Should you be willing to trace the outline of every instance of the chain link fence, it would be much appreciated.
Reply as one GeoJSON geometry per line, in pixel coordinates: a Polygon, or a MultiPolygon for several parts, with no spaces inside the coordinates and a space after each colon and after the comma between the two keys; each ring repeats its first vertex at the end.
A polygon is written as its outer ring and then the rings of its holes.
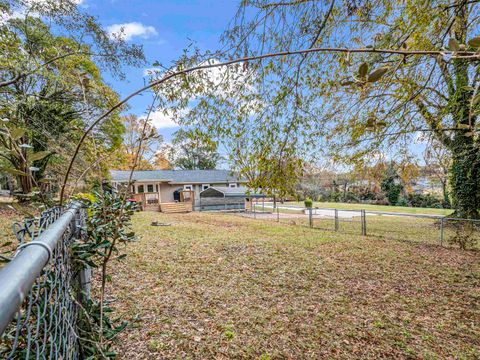
{"type": "Polygon", "coordinates": [[[329,208],[308,208],[297,206],[277,204],[278,206],[259,202],[253,205],[251,209],[241,215],[252,218],[266,220],[293,225],[297,225],[329,231],[335,231],[354,235],[373,236],[381,238],[440,245],[448,247],[462,245],[466,247],[480,249],[480,220],[452,218],[436,215],[427,215],[361,210],[344,210],[329,208]]]}
{"type": "Polygon", "coordinates": [[[88,296],[89,286],[89,270],[80,268],[72,262],[70,244],[84,236],[85,212],[78,204],[73,204],[68,208],[57,207],[42,213],[40,217],[15,224],[14,229],[15,235],[19,241],[19,245],[13,258],[0,271],[0,359],[80,359],[76,327],[79,306],[83,296],[88,296]]]}

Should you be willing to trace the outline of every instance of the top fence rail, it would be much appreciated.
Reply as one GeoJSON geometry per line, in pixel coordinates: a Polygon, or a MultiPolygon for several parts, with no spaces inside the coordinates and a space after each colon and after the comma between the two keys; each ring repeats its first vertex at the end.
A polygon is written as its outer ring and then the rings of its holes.
{"type": "Polygon", "coordinates": [[[86,213],[77,202],[65,209],[57,207],[45,212],[39,217],[14,226],[14,232],[20,244],[13,259],[0,269],[0,283],[2,287],[0,294],[0,359],[30,358],[37,359],[78,359],[78,339],[75,333],[77,313],[77,296],[82,289],[79,280],[81,270],[76,268],[71,260],[69,246],[77,239],[81,238],[86,213]]]}

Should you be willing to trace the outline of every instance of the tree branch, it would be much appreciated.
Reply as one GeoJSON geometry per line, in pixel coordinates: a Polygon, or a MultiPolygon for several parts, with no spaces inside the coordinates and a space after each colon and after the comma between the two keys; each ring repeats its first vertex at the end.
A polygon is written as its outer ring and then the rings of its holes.
{"type": "Polygon", "coordinates": [[[94,54],[87,52],[79,52],[75,51],[77,52],[72,52],[60,55],[57,56],[41,64],[29,72],[18,74],[16,76],[9,80],[7,80],[0,82],[0,88],[3,87],[11,85],[28,76],[33,74],[43,68],[53,63],[58,60],[59,60],[75,55],[94,55],[94,54]]]}
{"type": "Polygon", "coordinates": [[[462,7],[466,5],[478,3],[480,0],[469,0],[471,1],[466,1],[461,4],[455,3],[451,5],[446,5],[442,6],[442,10],[445,11],[446,11],[452,8],[462,7]]]}
{"type": "Polygon", "coordinates": [[[444,130],[439,127],[440,123],[430,112],[422,101],[418,97],[414,99],[414,103],[425,120],[427,124],[439,141],[443,144],[449,149],[453,140],[446,134],[444,130]]]}
{"type": "Polygon", "coordinates": [[[353,49],[345,48],[310,48],[301,50],[285,51],[245,57],[234,59],[220,63],[212,63],[201,65],[191,67],[183,70],[167,72],[165,76],[135,91],[113,106],[109,110],[92,122],[92,123],[85,131],[78,143],[73,154],[67,169],[61,189],[60,198],[60,204],[62,204],[66,185],[74,162],[84,141],[91,131],[103,120],[125,104],[134,97],[179,75],[186,74],[205,69],[225,67],[234,64],[251,61],[284,56],[288,56],[312,53],[373,53],[396,54],[406,56],[432,56],[445,55],[449,54],[453,57],[474,59],[479,60],[480,54],[469,51],[459,52],[427,50],[399,50],[366,48],[357,48],[353,49]]]}
{"type": "Polygon", "coordinates": [[[281,2],[271,3],[260,6],[258,7],[264,9],[272,7],[287,6],[293,6],[303,4],[308,2],[312,2],[317,0],[295,0],[293,1],[281,2]]]}
{"type": "Polygon", "coordinates": [[[448,93],[451,98],[455,93],[455,88],[452,77],[451,76],[449,72],[445,61],[437,56],[436,60],[437,64],[438,64],[441,71],[442,76],[447,85],[448,93]]]}

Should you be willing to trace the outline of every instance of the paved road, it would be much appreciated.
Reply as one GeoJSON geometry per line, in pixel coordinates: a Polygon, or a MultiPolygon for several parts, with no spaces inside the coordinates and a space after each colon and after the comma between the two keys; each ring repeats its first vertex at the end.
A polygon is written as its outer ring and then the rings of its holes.
{"type": "MultiPolygon", "coordinates": [[[[402,216],[411,217],[434,218],[439,218],[444,217],[440,215],[424,214],[415,214],[395,212],[367,211],[366,212],[366,216],[402,216]]],[[[322,209],[314,208],[311,213],[317,217],[334,218],[335,216],[335,209],[322,209]]],[[[361,210],[342,210],[338,209],[338,218],[350,219],[361,216],[361,210]]],[[[298,211],[299,214],[306,214],[308,213],[306,209],[301,207],[285,205],[279,205],[278,208],[282,210],[298,211]]],[[[269,211],[274,211],[273,203],[265,203],[264,208],[269,211]]],[[[255,209],[259,210],[263,207],[260,202],[255,209]]]]}

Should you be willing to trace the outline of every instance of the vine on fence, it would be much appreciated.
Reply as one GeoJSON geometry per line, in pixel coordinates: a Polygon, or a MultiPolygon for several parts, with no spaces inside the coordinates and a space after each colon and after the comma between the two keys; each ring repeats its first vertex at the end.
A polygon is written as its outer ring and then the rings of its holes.
{"type": "Polygon", "coordinates": [[[465,250],[470,249],[474,249],[477,243],[478,232],[480,229],[480,224],[473,221],[465,220],[456,220],[454,217],[451,221],[451,224],[446,225],[454,230],[454,234],[449,240],[450,244],[458,245],[461,249],[465,250]]]}

